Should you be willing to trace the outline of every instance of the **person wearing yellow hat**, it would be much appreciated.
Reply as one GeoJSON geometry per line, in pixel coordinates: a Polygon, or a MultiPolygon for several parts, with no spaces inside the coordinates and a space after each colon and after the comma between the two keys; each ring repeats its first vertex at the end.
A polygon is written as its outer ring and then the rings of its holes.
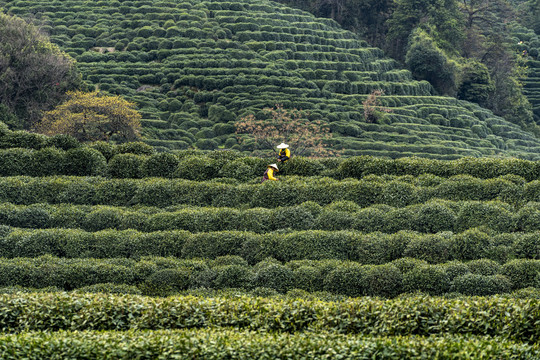
{"type": "Polygon", "coordinates": [[[270,164],[269,166],[268,164],[266,171],[264,172],[263,177],[261,182],[265,182],[267,180],[271,180],[276,181],[280,180],[278,178],[274,177],[274,172],[279,172],[279,170],[276,164],[270,164]]]}
{"type": "Polygon", "coordinates": [[[290,146],[284,143],[282,143],[276,147],[281,150],[279,151],[278,156],[278,162],[285,162],[290,159],[290,150],[287,148],[290,146]]]}

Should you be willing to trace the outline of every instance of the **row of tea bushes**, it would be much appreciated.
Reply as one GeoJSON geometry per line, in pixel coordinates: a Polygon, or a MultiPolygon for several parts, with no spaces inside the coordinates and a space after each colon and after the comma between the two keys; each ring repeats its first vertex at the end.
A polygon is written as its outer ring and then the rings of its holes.
{"type": "MultiPolygon", "coordinates": [[[[41,134],[24,131],[11,131],[5,124],[0,122],[0,152],[3,156],[12,156],[16,160],[17,153],[10,155],[10,152],[4,152],[8,149],[20,148],[30,150],[42,150],[50,147],[66,151],[84,146],[72,136],[62,134],[51,136],[46,136],[41,134]]],[[[119,144],[108,143],[99,141],[92,144],[90,147],[100,151],[108,161],[114,155],[127,153],[141,155],[151,155],[155,152],[152,147],[142,142],[130,142],[119,144]]],[[[19,156],[28,156],[26,152],[19,152],[19,156]]]]}
{"type": "Polygon", "coordinates": [[[212,258],[229,255],[240,256],[252,265],[267,257],[273,257],[281,261],[308,259],[334,259],[358,261],[368,264],[381,264],[405,257],[410,257],[427,261],[431,263],[439,263],[451,260],[471,260],[485,258],[502,263],[514,258],[531,259],[539,259],[538,233],[492,234],[475,229],[456,234],[444,233],[429,235],[406,231],[402,231],[391,235],[380,233],[364,233],[345,231],[298,231],[285,234],[273,233],[262,235],[247,232],[229,231],[192,234],[186,231],[164,231],[145,233],[132,230],[119,231],[108,230],[91,233],[80,230],[57,229],[35,230],[16,230],[3,227],[2,230],[0,254],[5,257],[28,257],[49,254],[71,258],[92,257],[96,258],[119,257],[139,258],[143,256],[174,256],[180,258],[195,258],[199,257],[212,258]]]}
{"type": "Polygon", "coordinates": [[[132,229],[144,232],[178,230],[186,230],[192,232],[209,232],[235,230],[263,233],[285,229],[292,230],[357,230],[365,232],[377,232],[394,233],[401,230],[410,230],[425,233],[435,233],[443,231],[461,232],[468,229],[482,226],[498,232],[535,231],[540,230],[540,203],[530,202],[520,208],[498,201],[447,201],[434,199],[423,203],[397,208],[386,205],[374,205],[364,208],[351,201],[339,201],[323,206],[312,201],[304,202],[296,206],[242,209],[225,207],[196,207],[180,205],[166,208],[148,207],[117,207],[98,205],[45,204],[17,205],[6,203],[0,204],[0,225],[27,228],[79,228],[89,231],[97,231],[107,229],[132,229]]]}
{"type": "MultiPolygon", "coordinates": [[[[6,139],[20,133],[26,134],[17,137],[17,146],[4,146],[10,148],[0,150],[0,176],[28,175],[33,176],[68,175],[91,175],[102,174],[117,178],[168,177],[202,181],[220,177],[234,178],[240,181],[245,181],[260,177],[267,164],[275,160],[243,156],[236,151],[216,151],[210,152],[178,151],[174,154],[168,153],[153,154],[154,150],[150,146],[143,143],[126,143],[118,146],[101,142],[93,144],[90,148],[82,147],[72,138],[65,136],[45,137],[41,135],[21,132],[9,132],[9,134],[0,136],[0,149],[6,139]],[[92,148],[100,153],[104,158],[100,157],[92,148]]],[[[289,162],[280,165],[283,174],[304,176],[323,175],[338,178],[355,178],[360,179],[368,175],[392,175],[397,176],[430,174],[445,178],[460,175],[468,175],[482,179],[495,178],[506,175],[516,175],[528,182],[540,178],[540,161],[533,161],[517,159],[473,158],[467,157],[450,161],[446,161],[411,157],[392,159],[369,156],[357,156],[344,159],[311,159],[300,157],[293,157],[289,162]]]]}
{"type": "Polygon", "coordinates": [[[284,265],[270,258],[262,261],[251,267],[240,257],[224,257],[213,260],[181,260],[173,258],[145,258],[138,261],[126,258],[104,259],[71,259],[43,256],[32,258],[2,259],[0,266],[0,287],[18,286],[36,288],[54,287],[69,290],[98,284],[135,285],[146,295],[170,295],[184,290],[203,287],[213,289],[236,288],[249,289],[265,287],[284,293],[292,289],[300,289],[311,292],[322,290],[349,296],[371,296],[394,297],[402,293],[421,292],[437,295],[453,292],[469,295],[489,295],[507,293],[513,290],[540,286],[540,261],[523,259],[510,261],[502,266],[488,260],[472,262],[470,266],[475,272],[470,271],[468,263],[454,262],[434,265],[415,259],[406,258],[382,265],[363,265],[353,262],[334,260],[324,260],[318,261],[300,260],[284,265]]]}
{"type": "MultiPolygon", "coordinates": [[[[340,302],[307,301],[299,299],[285,300],[239,296],[232,305],[230,298],[206,298],[187,296],[152,298],[130,295],[119,296],[103,294],[76,294],[56,293],[52,294],[24,294],[0,295],[0,312],[4,332],[38,331],[49,330],[50,324],[54,324],[54,329],[78,331],[89,330],[150,330],[213,327],[222,328],[226,327],[263,332],[290,333],[303,330],[323,331],[327,330],[335,333],[377,336],[445,335],[494,336],[507,340],[535,343],[540,336],[540,329],[537,325],[540,315],[538,299],[510,299],[498,297],[445,299],[422,296],[414,296],[389,300],[366,298],[351,299],[340,302]]],[[[316,336],[311,331],[305,335],[316,336]]]]}
{"type": "MultiPolygon", "coordinates": [[[[490,234],[475,228],[461,233],[444,232],[436,234],[422,234],[410,231],[400,231],[394,234],[374,233],[362,233],[354,231],[323,231],[315,230],[260,234],[238,231],[195,233],[179,230],[143,233],[133,230],[105,230],[97,232],[87,232],[77,229],[56,229],[28,230],[0,227],[0,256],[8,258],[41,256],[47,254],[70,258],[98,258],[121,257],[138,259],[145,256],[173,256],[179,258],[215,258],[229,255],[240,256],[252,265],[270,256],[281,261],[332,259],[356,261],[366,264],[382,264],[405,257],[415,258],[436,264],[452,260],[465,261],[486,258],[498,263],[504,263],[512,259],[540,259],[540,232],[490,234]]],[[[500,266],[495,263],[493,273],[497,272],[500,266]]]]}
{"type": "Polygon", "coordinates": [[[315,360],[331,358],[365,360],[380,358],[381,351],[386,359],[447,359],[452,358],[497,359],[530,359],[540,356],[540,350],[538,345],[515,342],[499,337],[466,337],[451,335],[423,337],[415,336],[383,337],[361,337],[331,333],[269,333],[245,330],[219,329],[191,329],[185,330],[133,331],[121,332],[117,331],[105,332],[90,331],[28,332],[0,336],[0,358],[7,360],[24,358],[30,360],[39,360],[47,358],[55,358],[60,352],[64,358],[86,358],[117,359],[160,358],[165,353],[171,358],[210,359],[233,359],[244,360],[257,359],[263,356],[274,359],[299,359],[305,356],[315,360]]]}
{"type": "Polygon", "coordinates": [[[445,199],[459,201],[485,201],[497,199],[512,204],[522,205],[528,202],[540,201],[540,180],[523,183],[521,178],[503,177],[485,180],[464,176],[458,176],[448,179],[433,178],[428,176],[420,178],[402,178],[387,181],[382,177],[371,177],[360,180],[350,179],[341,181],[328,178],[310,177],[306,178],[292,177],[282,177],[280,181],[268,181],[262,184],[258,182],[238,185],[234,180],[226,179],[202,182],[179,179],[150,178],[144,179],[108,179],[97,177],[42,177],[38,178],[18,176],[19,177],[0,177],[0,202],[10,202],[15,204],[56,203],[66,203],[86,205],[93,205],[97,204],[119,206],[141,205],[163,207],[174,205],[215,206],[220,207],[255,207],[272,208],[280,206],[294,206],[310,201],[323,205],[339,201],[351,201],[363,207],[379,204],[400,207],[427,202],[431,199],[445,199]]]}

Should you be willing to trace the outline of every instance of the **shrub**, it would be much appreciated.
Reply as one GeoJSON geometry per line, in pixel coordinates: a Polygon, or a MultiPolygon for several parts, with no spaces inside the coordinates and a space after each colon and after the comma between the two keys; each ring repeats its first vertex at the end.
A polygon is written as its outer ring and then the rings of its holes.
{"type": "Polygon", "coordinates": [[[27,175],[30,172],[36,172],[32,167],[32,151],[27,149],[17,148],[1,150],[0,161],[0,175],[5,176],[27,175]]]}
{"type": "Polygon", "coordinates": [[[347,252],[347,244],[354,234],[344,231],[340,232],[320,231],[299,231],[281,236],[273,241],[274,244],[271,249],[277,258],[284,261],[307,259],[319,260],[324,259],[335,259],[346,260],[348,255],[347,252]]]}
{"type": "Polygon", "coordinates": [[[77,176],[93,176],[102,175],[106,172],[107,164],[105,157],[97,150],[87,147],[76,148],[68,150],[66,154],[66,170],[67,174],[77,176]]]}
{"type": "Polygon", "coordinates": [[[365,232],[369,232],[382,231],[386,224],[385,215],[389,210],[380,206],[373,206],[361,210],[356,213],[352,224],[352,228],[365,232]]]}
{"type": "Polygon", "coordinates": [[[535,259],[540,260],[540,235],[539,231],[534,233],[522,233],[516,240],[513,244],[512,248],[516,257],[520,258],[535,259]]]}
{"type": "Polygon", "coordinates": [[[366,295],[366,283],[365,278],[368,268],[356,265],[352,265],[350,266],[337,268],[329,273],[324,280],[324,289],[328,291],[354,297],[366,295]]]}
{"type": "Polygon", "coordinates": [[[485,233],[477,229],[471,229],[462,233],[455,235],[451,243],[451,254],[454,259],[463,260],[471,260],[485,257],[491,245],[490,237],[485,233]]]}
{"type": "Polygon", "coordinates": [[[128,154],[119,154],[114,156],[109,162],[108,167],[108,171],[110,176],[116,178],[138,178],[142,177],[142,172],[141,165],[145,159],[138,155],[132,154],[126,153],[128,154]]]}
{"type": "Polygon", "coordinates": [[[49,137],[46,142],[47,146],[53,146],[57,148],[65,151],[82,146],[80,142],[72,136],[64,134],[56,134],[56,135],[49,137]]]}
{"type": "Polygon", "coordinates": [[[401,207],[413,204],[417,201],[417,188],[410,184],[398,181],[393,181],[386,183],[380,195],[380,202],[392,206],[401,207]]]}
{"type": "Polygon", "coordinates": [[[305,265],[293,270],[293,278],[295,282],[294,287],[300,289],[311,292],[322,291],[324,284],[322,275],[321,270],[316,267],[310,266],[305,265]]]}
{"type": "Polygon", "coordinates": [[[101,153],[106,159],[108,161],[115,155],[118,153],[118,147],[110,143],[102,141],[96,141],[89,146],[94,149],[95,149],[101,153]]]}
{"type": "Polygon", "coordinates": [[[418,211],[418,206],[411,206],[404,208],[397,208],[387,212],[384,215],[384,224],[383,231],[387,232],[392,233],[402,230],[414,230],[415,221],[417,217],[418,211]]]}
{"type": "Polygon", "coordinates": [[[457,218],[454,212],[443,204],[438,202],[429,202],[420,206],[415,223],[415,230],[425,233],[427,232],[432,233],[436,233],[442,231],[453,231],[457,218]]]}
{"type": "Polygon", "coordinates": [[[347,242],[346,247],[349,258],[351,260],[357,261],[364,264],[384,264],[389,258],[388,235],[381,233],[370,233],[359,236],[352,236],[347,242]]]}
{"type": "MultiPolygon", "coordinates": [[[[314,219],[310,212],[303,207],[299,206],[294,206],[292,207],[277,208],[272,211],[272,215],[273,215],[271,220],[273,229],[284,229],[289,228],[297,230],[304,230],[311,229],[314,223],[314,219]]],[[[252,231],[257,231],[257,229],[252,229],[252,231]]]]}
{"type": "Polygon", "coordinates": [[[231,265],[248,266],[248,263],[245,259],[240,256],[236,255],[227,255],[223,256],[220,256],[215,259],[211,262],[211,266],[226,266],[231,265]]]}
{"type": "Polygon", "coordinates": [[[174,174],[174,178],[181,178],[185,179],[198,181],[202,181],[210,179],[214,177],[218,174],[219,170],[216,166],[215,162],[211,160],[206,157],[198,156],[194,156],[192,157],[187,157],[181,160],[180,161],[174,174]]]}
{"type": "Polygon", "coordinates": [[[453,261],[442,264],[447,274],[450,281],[459,276],[462,276],[471,273],[469,267],[464,263],[457,261],[453,261]]]}
{"type": "Polygon", "coordinates": [[[342,201],[337,201],[333,202],[325,207],[326,210],[335,211],[340,211],[344,212],[355,213],[361,210],[360,206],[354,202],[349,200],[340,200],[342,201]]]}
{"type": "Polygon", "coordinates": [[[152,295],[165,296],[173,294],[186,289],[190,286],[190,273],[188,269],[174,268],[169,268],[167,269],[159,270],[148,277],[141,289],[144,295],[152,295]]]}
{"type": "Polygon", "coordinates": [[[285,293],[294,286],[294,281],[293,274],[292,270],[282,265],[276,264],[268,264],[268,265],[260,267],[257,271],[254,278],[254,282],[255,286],[272,288],[281,293],[285,293]]]}
{"type": "Polygon", "coordinates": [[[253,275],[251,271],[248,267],[240,265],[227,265],[225,266],[221,266],[215,269],[217,274],[215,281],[215,285],[217,289],[230,288],[240,288],[249,289],[253,280],[253,275]]]}
{"type": "Polygon", "coordinates": [[[34,176],[48,176],[64,174],[65,173],[66,159],[66,152],[59,150],[55,148],[46,148],[33,152],[32,157],[32,162],[28,163],[28,165],[30,168],[29,175],[34,176]]]}
{"type": "Polygon", "coordinates": [[[222,177],[233,178],[243,182],[250,180],[262,174],[256,173],[253,166],[249,164],[243,159],[237,159],[227,163],[221,168],[219,172],[219,176],[222,177]]]}
{"type": "Polygon", "coordinates": [[[509,278],[512,284],[512,289],[517,289],[538,286],[538,278],[540,271],[540,263],[539,261],[524,259],[517,259],[509,262],[503,265],[502,268],[501,273],[509,278]]]}
{"type": "Polygon", "coordinates": [[[121,226],[122,218],[122,214],[117,209],[109,208],[101,208],[103,209],[98,209],[91,212],[87,215],[85,221],[84,228],[89,231],[97,231],[105,229],[117,229],[121,226]]]}
{"type": "Polygon", "coordinates": [[[153,155],[154,153],[154,148],[151,146],[142,142],[127,142],[121,144],[117,146],[116,150],[118,154],[129,153],[139,155],[153,155]]]}
{"type": "Polygon", "coordinates": [[[332,230],[334,231],[339,230],[351,229],[353,227],[353,223],[355,219],[355,216],[349,212],[341,211],[335,211],[327,209],[323,209],[317,218],[316,225],[315,225],[317,229],[332,230]]]}
{"type": "Polygon", "coordinates": [[[236,231],[225,231],[221,232],[192,234],[186,241],[182,250],[182,256],[188,258],[207,258],[214,259],[221,256],[234,255],[242,256],[246,259],[243,249],[244,243],[251,241],[256,237],[253,234],[236,231]]]}
{"type": "Polygon", "coordinates": [[[320,174],[325,168],[320,161],[312,159],[308,159],[303,157],[292,156],[290,160],[282,164],[282,169],[283,173],[287,175],[312,176],[320,175],[320,174]]]}
{"type": "Polygon", "coordinates": [[[474,202],[467,201],[461,205],[456,221],[456,231],[461,231],[479,226],[486,225],[495,230],[500,231],[513,231],[513,217],[511,212],[496,203],[474,202]]]}
{"type": "Polygon", "coordinates": [[[50,222],[51,218],[49,211],[41,205],[37,204],[38,205],[31,205],[23,208],[16,212],[16,215],[12,222],[12,226],[30,228],[44,228],[48,226],[50,222]]]}
{"type": "Polygon", "coordinates": [[[465,275],[456,277],[452,282],[450,291],[472,296],[485,296],[510,292],[512,285],[510,281],[506,276],[500,275],[467,274],[465,275]]]}
{"type": "Polygon", "coordinates": [[[417,236],[411,239],[408,244],[403,253],[404,256],[424,260],[430,263],[442,263],[450,259],[451,240],[440,234],[435,235],[417,236]]]}
{"type": "Polygon", "coordinates": [[[488,276],[499,274],[501,269],[501,265],[493,260],[487,259],[479,259],[477,260],[473,260],[466,263],[467,266],[472,274],[488,276]]]}
{"type": "Polygon", "coordinates": [[[449,290],[450,282],[447,273],[443,267],[436,265],[420,265],[403,274],[403,286],[405,291],[410,292],[421,291],[435,296],[437,295],[441,295],[449,290]]]}
{"type": "Polygon", "coordinates": [[[146,158],[141,167],[142,172],[144,176],[153,177],[166,177],[171,178],[177,169],[179,162],[178,158],[174,155],[170,153],[159,153],[146,158]]]}
{"type": "Polygon", "coordinates": [[[367,295],[372,296],[380,296],[390,298],[394,297],[401,293],[403,289],[403,276],[397,267],[391,264],[385,264],[383,265],[369,267],[364,277],[367,295]]]}

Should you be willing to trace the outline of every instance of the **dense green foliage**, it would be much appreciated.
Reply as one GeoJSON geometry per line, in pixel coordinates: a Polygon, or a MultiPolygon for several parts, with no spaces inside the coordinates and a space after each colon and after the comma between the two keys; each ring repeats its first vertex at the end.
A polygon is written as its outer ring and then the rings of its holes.
{"type": "MultiPolygon", "coordinates": [[[[528,115],[516,78],[517,64],[534,59],[539,40],[527,30],[513,25],[512,49],[531,52],[514,58],[507,51],[506,29],[498,27],[501,36],[478,27],[485,18],[501,19],[503,7],[480,12],[465,26],[462,15],[477,6],[476,2],[435,1],[354,1],[375,32],[385,33],[412,73],[337,24],[266,0],[94,1],[0,0],[6,13],[33,18],[58,46],[75,58],[86,82],[97,89],[137,102],[143,117],[143,142],[116,145],[104,142],[82,145],[69,135],[48,136],[10,130],[0,122],[0,297],[0,357],[56,358],[75,357],[129,358],[186,356],[194,358],[426,358],[538,358],[540,273],[540,142],[529,132],[537,130],[528,115]],[[292,149],[292,160],[280,165],[279,182],[260,183],[265,167],[276,159],[247,157],[257,146],[247,134],[235,135],[236,119],[251,114],[256,121],[266,118],[262,109],[282,103],[285,109],[299,108],[303,118],[328,124],[334,137],[328,143],[345,158],[306,159],[292,149]],[[472,103],[433,94],[452,93],[507,115],[513,124],[472,103]],[[494,44],[480,59],[478,36],[494,44]],[[366,117],[362,104],[372,104],[377,116],[366,117]]],[[[318,2],[337,20],[350,19],[348,0],[318,2]]],[[[13,126],[15,119],[7,106],[0,106],[0,120],[13,126]]],[[[533,71],[524,86],[534,90],[533,71]]],[[[534,13],[526,21],[534,25],[534,13]]]]}
{"type": "Polygon", "coordinates": [[[419,296],[392,300],[356,299],[337,303],[316,301],[294,300],[283,301],[260,298],[238,297],[236,306],[231,306],[229,298],[174,297],[153,299],[138,296],[86,295],[64,294],[52,294],[1,295],[3,331],[43,330],[53,323],[56,330],[115,330],[146,329],[150,330],[210,327],[233,327],[237,329],[276,331],[280,333],[294,332],[300,330],[331,330],[344,334],[362,334],[374,336],[395,335],[401,336],[446,334],[499,336],[501,339],[534,343],[539,336],[537,324],[540,314],[537,300],[525,300],[496,298],[468,298],[449,300],[419,296]]]}
{"type": "Polygon", "coordinates": [[[41,111],[47,111],[62,101],[65,92],[81,86],[81,78],[76,69],[74,60],[55,45],[51,44],[48,38],[39,32],[38,28],[14,16],[8,16],[0,11],[0,72],[0,122],[5,122],[15,129],[30,129],[41,118],[41,111]]]}
{"type": "Polygon", "coordinates": [[[505,176],[486,180],[464,175],[446,179],[430,176],[386,178],[382,176],[370,176],[359,180],[353,179],[338,180],[318,177],[282,177],[284,183],[268,182],[261,185],[259,181],[238,184],[235,180],[227,179],[204,181],[195,181],[180,179],[146,178],[142,179],[107,179],[99,177],[62,177],[58,176],[37,178],[21,176],[0,178],[0,201],[28,205],[38,203],[69,203],[85,205],[102,205],[125,206],[140,205],[164,207],[178,205],[229,207],[239,208],[244,206],[253,207],[273,208],[281,206],[295,206],[310,201],[323,205],[338,201],[349,201],[362,207],[378,204],[400,207],[423,203],[433,199],[453,199],[457,201],[481,201],[498,200],[522,206],[528,202],[539,202],[539,181],[524,182],[520,177],[505,176]]]}
{"type": "MultiPolygon", "coordinates": [[[[300,108],[307,119],[328,124],[334,136],[329,145],[347,155],[380,155],[394,158],[413,155],[443,159],[454,159],[466,156],[508,155],[536,159],[540,150],[540,142],[531,134],[474,104],[447,97],[433,96],[433,87],[425,81],[414,81],[410,72],[400,68],[394,60],[384,57],[380,49],[372,47],[352,33],[339,28],[335,21],[316,18],[305,12],[265,1],[203,1],[157,2],[144,0],[101,2],[74,0],[60,2],[3,0],[1,4],[6,12],[25,17],[29,14],[50,34],[51,40],[75,58],[85,80],[103,91],[122,96],[138,104],[143,120],[145,142],[160,148],[182,149],[196,147],[201,149],[232,148],[248,153],[256,149],[251,141],[238,141],[234,125],[237,119],[247,114],[264,119],[262,109],[280,103],[287,109],[300,108]],[[371,92],[379,89],[384,91],[379,103],[390,110],[374,124],[364,120],[362,103],[371,92]]],[[[483,98],[484,75],[479,71],[469,75],[469,89],[462,89],[466,99],[483,98]]],[[[511,117],[518,117],[527,109],[513,97],[504,97],[492,102],[496,105],[513,98],[511,117]]],[[[358,7],[364,10],[379,7],[366,2],[358,7]]],[[[497,83],[501,89],[506,80],[497,83]]],[[[444,15],[437,23],[446,22],[444,15]]]]}
{"type": "Polygon", "coordinates": [[[361,338],[330,333],[269,334],[250,331],[194,329],[177,331],[83,332],[38,333],[11,335],[3,335],[0,340],[4,344],[0,349],[0,355],[4,360],[17,359],[23,356],[27,359],[36,359],[53,358],[60,352],[66,357],[98,357],[104,359],[131,359],[139,357],[143,353],[150,358],[158,358],[164,353],[171,357],[186,357],[203,360],[232,358],[249,360],[266,356],[273,359],[301,359],[301,354],[310,353],[310,359],[325,359],[338,357],[342,359],[369,360],[379,356],[382,350],[385,359],[415,359],[418,352],[431,359],[441,359],[471,357],[478,359],[507,358],[518,359],[529,359],[539,355],[538,346],[521,344],[500,338],[480,337],[463,338],[454,336],[428,337],[409,336],[393,338],[387,337],[361,338]]]}
{"type": "MultiPolygon", "coordinates": [[[[176,294],[182,290],[202,288],[210,289],[239,288],[247,290],[262,287],[282,293],[296,289],[312,292],[324,290],[331,293],[355,297],[363,296],[394,297],[400,294],[418,292],[437,295],[460,291],[464,295],[489,295],[507,293],[513,290],[539,287],[540,260],[516,259],[501,265],[491,260],[482,259],[466,262],[454,261],[438,264],[429,264],[421,259],[403,258],[381,264],[371,264],[361,265],[357,262],[333,259],[321,260],[294,260],[283,264],[275,259],[267,258],[249,266],[246,260],[236,255],[228,255],[207,260],[154,257],[144,257],[138,260],[125,257],[100,259],[90,258],[59,258],[46,255],[29,258],[3,258],[0,267],[0,286],[5,287],[21,286],[31,288],[44,288],[51,287],[63,290],[70,290],[103,284],[135,286],[144,294],[162,296],[176,294]]],[[[164,244],[156,244],[151,237],[147,237],[150,241],[118,244],[124,249],[115,250],[115,243],[95,244],[104,255],[110,249],[112,257],[118,252],[122,256],[130,256],[129,252],[140,251],[136,256],[145,253],[144,247],[177,245],[170,241],[164,244]]],[[[185,246],[187,256],[213,256],[200,250],[212,237],[208,237],[202,241],[193,241],[185,246]]],[[[456,240],[457,250],[471,258],[482,244],[473,244],[456,240]]],[[[37,256],[41,244],[32,244],[30,239],[27,249],[23,249],[24,255],[37,256]]],[[[256,243],[248,243],[253,252],[248,253],[245,243],[243,250],[251,260],[259,255],[256,243]]],[[[366,258],[372,248],[383,244],[369,244],[363,248],[354,249],[366,258]]],[[[85,249],[66,248],[66,252],[85,251],[85,249]]],[[[73,241],[67,246],[77,246],[81,242],[73,241]]],[[[213,251],[227,253],[221,249],[207,249],[213,251]]],[[[109,237],[110,242],[116,239],[109,237]]]]}
{"type": "MultiPolygon", "coordinates": [[[[538,119],[532,117],[529,90],[524,88],[520,81],[523,74],[524,57],[530,56],[536,60],[538,52],[523,52],[525,47],[519,40],[530,40],[522,37],[516,41],[515,27],[522,27],[521,33],[533,33],[540,28],[538,1],[508,0],[479,1],[475,0],[387,0],[383,1],[365,0],[338,0],[332,1],[310,0],[278,0],[283,3],[309,11],[315,15],[333,19],[346,28],[367,39],[370,45],[382,48],[412,71],[414,78],[428,80],[439,94],[446,94],[477,103],[529,131],[539,134],[538,119]]],[[[532,44],[531,48],[537,48],[538,44],[532,44]]]]}

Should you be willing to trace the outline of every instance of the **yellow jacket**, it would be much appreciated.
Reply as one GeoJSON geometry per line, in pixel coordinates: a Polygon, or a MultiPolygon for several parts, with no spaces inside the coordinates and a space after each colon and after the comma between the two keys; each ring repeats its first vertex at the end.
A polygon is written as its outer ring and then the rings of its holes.
{"type": "Polygon", "coordinates": [[[264,182],[267,180],[273,180],[275,181],[280,180],[274,177],[274,169],[273,169],[270,167],[269,166],[263,175],[262,182],[264,182]]]}
{"type": "Polygon", "coordinates": [[[290,150],[287,148],[283,148],[285,149],[281,149],[278,155],[278,159],[282,161],[282,162],[287,161],[290,157],[290,150]]]}
{"type": "Polygon", "coordinates": [[[267,171],[267,176],[269,180],[278,180],[278,179],[274,177],[274,169],[270,167],[269,167],[267,171]]]}

